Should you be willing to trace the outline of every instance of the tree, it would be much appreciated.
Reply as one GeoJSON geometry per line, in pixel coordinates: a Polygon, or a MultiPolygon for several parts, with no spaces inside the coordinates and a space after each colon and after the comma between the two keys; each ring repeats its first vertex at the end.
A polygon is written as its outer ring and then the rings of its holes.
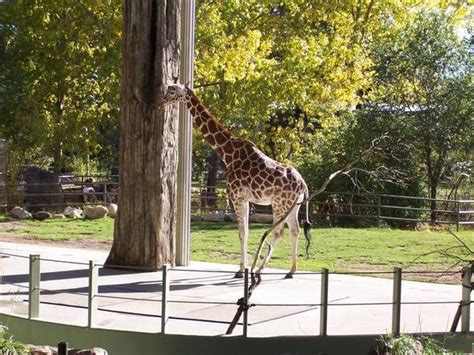
{"type": "MultiPolygon", "coordinates": [[[[377,78],[371,98],[378,97],[372,104],[372,109],[387,120],[395,121],[389,125],[395,128],[393,133],[413,145],[415,158],[422,167],[430,198],[436,199],[440,181],[450,164],[450,157],[462,150],[469,150],[472,145],[474,88],[472,83],[473,65],[469,41],[458,37],[451,12],[427,11],[418,11],[413,16],[413,21],[395,33],[377,48],[375,53],[377,78]]],[[[431,220],[436,221],[436,200],[431,200],[431,220]]]]}
{"type": "MultiPolygon", "coordinates": [[[[369,46],[386,29],[385,24],[389,18],[402,19],[404,7],[410,5],[412,1],[402,4],[398,1],[342,1],[312,2],[295,0],[277,1],[219,1],[204,0],[197,3],[196,56],[196,87],[204,101],[219,118],[238,135],[252,140],[266,153],[278,160],[296,163],[308,154],[317,154],[321,132],[316,129],[343,125],[345,117],[339,112],[352,109],[360,100],[359,91],[371,85],[372,73],[369,46]],[[301,111],[289,125],[273,118],[280,113],[301,111]]],[[[202,142],[201,137],[195,136],[195,162],[202,164],[210,153],[202,142]]],[[[208,165],[208,173],[216,172],[215,166],[208,165]]]]}
{"type": "Polygon", "coordinates": [[[102,139],[103,133],[113,131],[118,122],[121,19],[120,0],[105,1],[55,2],[40,0],[34,2],[19,0],[0,3],[0,68],[2,83],[0,87],[0,133],[13,141],[13,149],[21,158],[20,164],[28,164],[33,159],[49,159],[57,172],[67,168],[76,157],[85,161],[87,155],[96,155],[107,142],[102,139]]]}
{"type": "Polygon", "coordinates": [[[175,211],[176,207],[177,135],[178,130],[177,109],[176,105],[163,111],[158,109],[157,104],[164,94],[166,84],[179,76],[179,54],[180,2],[172,0],[154,1],[140,1],[126,0],[124,8],[123,72],[122,77],[120,145],[120,189],[118,214],[115,223],[113,245],[106,262],[108,266],[115,265],[138,266],[152,270],[156,270],[166,263],[174,264],[175,211]]]}

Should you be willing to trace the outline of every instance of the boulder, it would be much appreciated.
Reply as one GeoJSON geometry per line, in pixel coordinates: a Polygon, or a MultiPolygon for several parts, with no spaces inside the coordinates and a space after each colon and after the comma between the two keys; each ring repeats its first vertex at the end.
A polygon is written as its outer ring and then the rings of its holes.
{"type": "Polygon", "coordinates": [[[117,213],[118,208],[117,204],[112,203],[107,206],[108,213],[107,214],[107,215],[112,218],[115,218],[117,213]]]}
{"type": "Polygon", "coordinates": [[[69,355],[108,355],[108,353],[105,349],[96,347],[89,349],[82,349],[84,350],[76,349],[69,349],[68,352],[69,355]]]}
{"type": "Polygon", "coordinates": [[[69,206],[64,209],[63,214],[65,217],[70,218],[77,219],[82,218],[83,211],[81,209],[77,208],[69,207],[69,206]]]}
{"type": "Polygon", "coordinates": [[[225,216],[224,220],[227,222],[235,222],[233,223],[237,222],[237,217],[235,213],[226,213],[225,216]]]}
{"type": "Polygon", "coordinates": [[[50,219],[52,216],[52,214],[46,211],[36,211],[38,212],[33,212],[33,214],[32,215],[34,219],[39,220],[43,220],[50,219]]]}
{"type": "Polygon", "coordinates": [[[203,218],[201,216],[197,215],[191,215],[191,221],[196,221],[196,222],[200,221],[199,222],[203,220],[203,218]]]}
{"type": "MultiPolygon", "coordinates": [[[[28,345],[28,354],[33,355],[57,355],[59,350],[55,347],[50,346],[28,345]]],[[[74,349],[68,348],[68,355],[108,355],[108,353],[104,348],[94,347],[90,349],[74,349]]]]}
{"type": "Polygon", "coordinates": [[[203,217],[203,220],[209,222],[223,222],[225,218],[225,214],[220,212],[214,212],[216,213],[211,213],[203,217]]]}
{"type": "Polygon", "coordinates": [[[250,222],[257,223],[273,223],[273,216],[270,214],[259,213],[255,213],[251,215],[250,216],[250,222]]]}
{"type": "Polygon", "coordinates": [[[32,218],[32,214],[27,211],[23,208],[18,206],[15,206],[9,213],[12,218],[19,219],[30,219],[32,218]]]}
{"type": "Polygon", "coordinates": [[[38,211],[46,209],[55,211],[64,207],[64,198],[61,185],[59,179],[59,175],[37,167],[28,167],[21,172],[25,186],[24,189],[24,198],[26,203],[30,206],[29,210],[34,211],[38,211]]]}
{"type": "Polygon", "coordinates": [[[52,214],[51,216],[51,219],[64,219],[67,217],[64,214],[60,213],[56,214],[52,214]]]}
{"type": "Polygon", "coordinates": [[[99,205],[97,206],[86,206],[84,209],[84,218],[87,219],[96,219],[103,218],[107,215],[108,211],[107,207],[99,205]]]}
{"type": "Polygon", "coordinates": [[[55,355],[58,353],[56,348],[48,346],[44,346],[30,345],[28,351],[29,351],[28,354],[33,355],[55,355]]]}

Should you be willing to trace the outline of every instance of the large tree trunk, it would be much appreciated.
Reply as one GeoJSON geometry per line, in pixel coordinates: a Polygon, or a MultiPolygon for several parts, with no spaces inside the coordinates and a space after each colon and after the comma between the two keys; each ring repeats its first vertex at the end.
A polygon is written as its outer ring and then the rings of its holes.
{"type": "Polygon", "coordinates": [[[155,104],[164,96],[165,84],[178,77],[179,59],[180,1],[170,0],[154,0],[144,1],[124,0],[124,27],[123,64],[121,102],[120,155],[120,180],[119,207],[115,225],[113,244],[106,265],[138,266],[157,271],[165,263],[174,264],[175,213],[176,207],[176,186],[178,122],[176,105],[159,112],[155,104]]]}

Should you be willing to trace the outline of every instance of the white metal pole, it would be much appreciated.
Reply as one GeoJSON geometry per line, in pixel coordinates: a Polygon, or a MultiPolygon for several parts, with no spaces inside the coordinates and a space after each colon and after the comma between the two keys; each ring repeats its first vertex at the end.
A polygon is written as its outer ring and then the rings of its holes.
{"type": "Polygon", "coordinates": [[[29,296],[28,313],[29,319],[35,318],[39,318],[40,298],[40,281],[41,277],[40,268],[40,255],[34,254],[36,255],[30,255],[29,270],[29,296]]]}
{"type": "Polygon", "coordinates": [[[92,328],[96,324],[97,306],[98,282],[99,273],[98,272],[98,267],[94,261],[90,259],[89,264],[89,281],[88,304],[88,328],[92,328]]]}
{"type": "MultiPolygon", "coordinates": [[[[190,255],[190,230],[191,208],[191,181],[192,159],[192,118],[186,106],[180,103],[179,120],[178,168],[177,177],[177,210],[176,243],[176,254],[175,261],[177,266],[185,266],[189,265],[190,255]]],[[[193,83],[194,51],[195,6],[195,0],[182,0],[181,15],[181,55],[180,82],[192,87],[193,83]]]]}

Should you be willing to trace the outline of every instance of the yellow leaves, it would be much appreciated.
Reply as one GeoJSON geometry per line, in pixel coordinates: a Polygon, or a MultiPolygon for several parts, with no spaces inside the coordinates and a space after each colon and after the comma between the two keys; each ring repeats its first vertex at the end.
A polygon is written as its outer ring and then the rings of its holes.
{"type": "Polygon", "coordinates": [[[50,20],[50,14],[48,13],[44,13],[42,19],[43,24],[49,24],[50,20]]]}

